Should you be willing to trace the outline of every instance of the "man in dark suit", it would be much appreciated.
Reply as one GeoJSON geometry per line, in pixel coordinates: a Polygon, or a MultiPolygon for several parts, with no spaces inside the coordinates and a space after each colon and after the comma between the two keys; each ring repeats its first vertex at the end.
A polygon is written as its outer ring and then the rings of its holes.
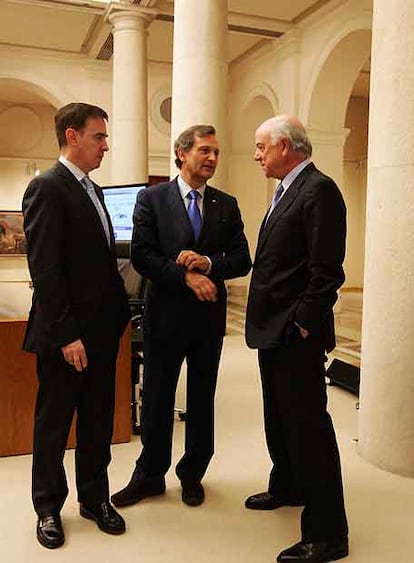
{"type": "Polygon", "coordinates": [[[348,555],[348,530],[344,504],[339,454],[331,419],[326,409],[327,400],[325,382],[325,352],[333,349],[335,345],[333,306],[337,298],[337,290],[345,280],[342,265],[345,250],[346,216],[344,201],[334,181],[320,172],[310,161],[312,148],[303,125],[294,117],[278,116],[264,122],[257,130],[255,160],[260,163],[266,176],[281,180],[260,230],[248,299],[246,326],[247,346],[257,349],[263,389],[266,440],[273,464],[267,492],[254,494],[246,500],[246,508],[262,510],[276,509],[285,505],[304,506],[302,514],[302,541],[279,553],[277,561],[324,563],[348,555]]]}
{"type": "Polygon", "coordinates": [[[132,262],[137,271],[151,282],[144,319],[144,370],[142,419],[143,431],[142,438],[143,448],[129,484],[111,498],[116,506],[126,506],[137,502],[146,497],[162,494],[165,490],[165,475],[171,463],[174,401],[178,378],[183,361],[187,360],[187,391],[185,451],[175,470],[182,485],[182,501],[193,507],[204,501],[204,490],[201,482],[213,453],[214,443],[214,399],[218,369],[226,323],[226,293],[224,280],[246,275],[252,266],[239,210],[235,198],[206,184],[215,172],[219,153],[218,144],[213,126],[198,125],[185,130],[175,142],[176,163],[180,170],[180,175],[172,181],[144,190],[139,194],[134,214],[134,228],[132,244],[132,262]]]}
{"type": "Polygon", "coordinates": [[[35,414],[32,493],[34,506],[38,515],[37,538],[46,548],[56,548],[64,543],[64,533],[59,515],[68,492],[63,462],[64,453],[73,415],[77,413],[76,479],[81,516],[95,521],[102,531],[117,534],[125,532],[125,522],[110,504],[107,468],[111,458],[110,447],[113,427],[115,368],[120,337],[129,319],[129,307],[123,283],[117,269],[113,231],[100,189],[89,178],[88,173],[99,167],[104,154],[108,149],[106,127],[107,113],[99,107],[82,103],[71,103],[60,109],[54,118],[61,154],[55,166],[30,182],[23,199],[24,227],[28,245],[27,255],[34,288],[33,301],[24,342],[24,350],[37,353],[37,366],[39,385],[35,414]]]}

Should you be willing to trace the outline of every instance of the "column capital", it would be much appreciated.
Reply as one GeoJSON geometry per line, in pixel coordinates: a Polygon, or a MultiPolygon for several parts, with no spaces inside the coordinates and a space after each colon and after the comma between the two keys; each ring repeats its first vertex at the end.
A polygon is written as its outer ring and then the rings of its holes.
{"type": "Polygon", "coordinates": [[[350,133],[350,129],[346,128],[339,129],[333,130],[325,130],[309,127],[307,130],[308,135],[312,143],[322,145],[330,146],[334,146],[342,148],[344,145],[346,140],[350,133]]]}
{"type": "Polygon", "coordinates": [[[109,5],[104,18],[113,25],[114,31],[123,30],[129,30],[133,29],[138,30],[145,30],[155,18],[158,14],[159,10],[125,2],[120,2],[112,1],[109,5]]]}

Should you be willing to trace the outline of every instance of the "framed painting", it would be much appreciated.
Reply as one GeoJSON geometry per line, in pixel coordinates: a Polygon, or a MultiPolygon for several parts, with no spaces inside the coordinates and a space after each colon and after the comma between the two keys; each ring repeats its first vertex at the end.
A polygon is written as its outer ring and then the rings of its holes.
{"type": "Polygon", "coordinates": [[[21,211],[0,211],[0,256],[19,256],[26,254],[26,241],[23,228],[23,215],[21,211]]]}

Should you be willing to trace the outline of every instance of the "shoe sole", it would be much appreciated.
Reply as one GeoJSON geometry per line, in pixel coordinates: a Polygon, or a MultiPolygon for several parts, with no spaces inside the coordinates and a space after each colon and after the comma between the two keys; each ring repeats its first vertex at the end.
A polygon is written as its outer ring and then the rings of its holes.
{"type": "Polygon", "coordinates": [[[41,535],[37,534],[36,535],[37,539],[40,544],[44,547],[48,549],[55,549],[60,547],[64,544],[65,540],[64,537],[61,542],[52,545],[47,542],[41,535]]]}
{"type": "Polygon", "coordinates": [[[123,528],[117,529],[112,529],[102,526],[98,519],[91,513],[81,508],[80,510],[80,514],[83,518],[91,520],[95,522],[100,530],[106,533],[113,535],[120,535],[126,532],[126,528],[125,525],[123,528]]]}
{"type": "Polygon", "coordinates": [[[293,503],[279,504],[275,506],[262,507],[249,505],[245,503],[245,507],[248,509],[252,510],[265,511],[269,511],[274,510],[285,507],[301,507],[305,505],[301,503],[293,503]]]}
{"type": "Polygon", "coordinates": [[[123,501],[117,501],[112,495],[111,500],[112,504],[116,507],[124,507],[133,505],[147,498],[149,498],[155,496],[159,496],[165,493],[165,490],[162,491],[152,492],[141,496],[141,495],[135,497],[129,500],[123,501]]]}
{"type": "Polygon", "coordinates": [[[347,549],[345,550],[339,551],[330,556],[330,559],[326,561],[328,563],[331,561],[336,561],[346,557],[349,555],[349,549],[347,549]]]}
{"type": "MultiPolygon", "coordinates": [[[[344,558],[348,556],[349,554],[349,549],[339,551],[330,555],[328,559],[319,559],[317,563],[330,563],[344,558]]],[[[283,559],[279,559],[279,555],[276,560],[279,563],[280,563],[281,560],[283,563],[289,563],[289,559],[285,558],[283,559]]]]}
{"type": "Polygon", "coordinates": [[[195,506],[199,506],[204,503],[205,498],[198,500],[200,499],[191,500],[193,501],[186,500],[183,498],[182,497],[182,502],[188,506],[195,507],[195,506]]]}

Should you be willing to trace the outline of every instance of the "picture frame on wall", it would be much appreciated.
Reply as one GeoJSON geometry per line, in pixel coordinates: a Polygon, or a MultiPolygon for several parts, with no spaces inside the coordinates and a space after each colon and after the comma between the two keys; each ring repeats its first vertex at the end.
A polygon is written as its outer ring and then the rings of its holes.
{"type": "Polygon", "coordinates": [[[26,254],[27,245],[23,227],[23,213],[20,211],[0,211],[0,257],[22,256],[26,254]]]}

